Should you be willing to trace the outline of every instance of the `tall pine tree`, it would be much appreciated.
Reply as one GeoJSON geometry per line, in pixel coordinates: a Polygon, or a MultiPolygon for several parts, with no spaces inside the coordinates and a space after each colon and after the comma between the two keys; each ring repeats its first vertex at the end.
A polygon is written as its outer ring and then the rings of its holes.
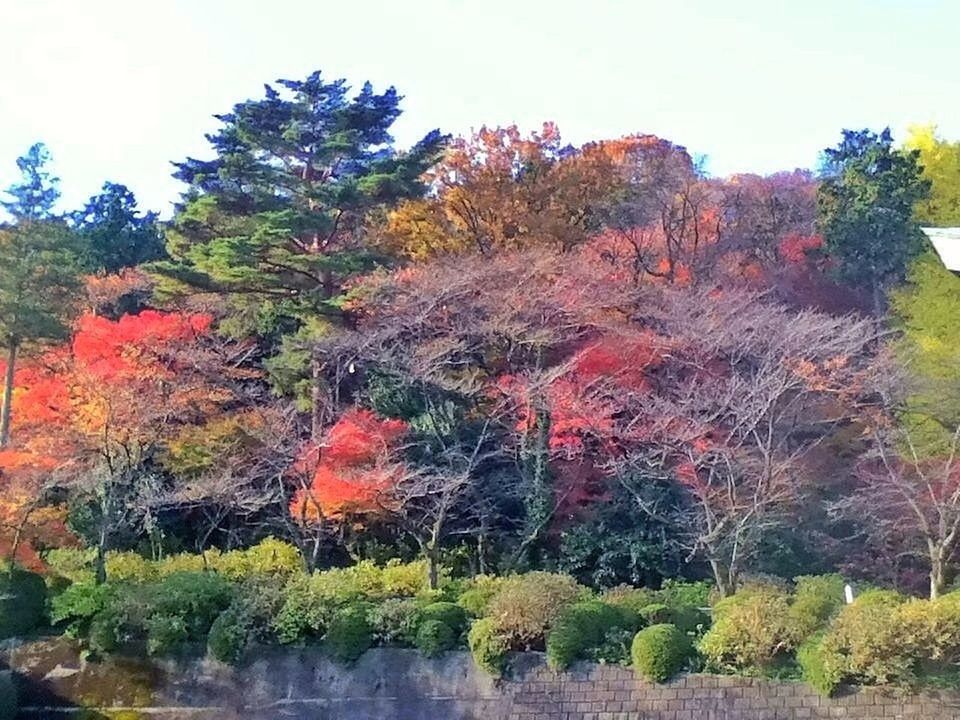
{"type": "Polygon", "coordinates": [[[223,126],[208,137],[216,156],[211,160],[188,159],[176,165],[175,177],[190,185],[167,234],[171,260],[154,264],[161,294],[216,293],[225,299],[223,328],[236,334],[255,334],[264,340],[268,351],[284,350],[272,365],[277,381],[300,390],[312,409],[314,432],[322,424],[317,367],[308,376],[302,364],[309,359],[292,337],[317,334],[341,316],[346,282],[381,261],[364,234],[370,214],[403,199],[420,196],[426,190],[420,176],[438,159],[445,139],[435,130],[406,152],[395,151],[389,129],[400,113],[400,97],[393,87],[377,94],[368,83],[353,97],[344,79],[326,82],[318,71],[303,80],[278,80],[276,86],[266,85],[264,98],[238,103],[230,113],[217,116],[223,126]]]}
{"type": "Polygon", "coordinates": [[[0,227],[0,343],[5,351],[3,398],[0,407],[0,448],[5,447],[10,438],[12,395],[17,358],[24,344],[64,338],[68,333],[73,301],[79,285],[76,262],[74,237],[63,221],[54,214],[53,207],[59,196],[56,179],[45,169],[50,158],[44,146],[38,142],[17,162],[23,180],[6,190],[9,199],[1,203],[13,219],[12,223],[0,227]]]}

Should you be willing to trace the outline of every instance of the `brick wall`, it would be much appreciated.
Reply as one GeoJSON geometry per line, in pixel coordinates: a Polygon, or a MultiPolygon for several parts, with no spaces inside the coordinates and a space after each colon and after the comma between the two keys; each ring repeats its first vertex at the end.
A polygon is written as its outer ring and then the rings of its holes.
{"type": "Polygon", "coordinates": [[[960,695],[948,693],[908,694],[872,689],[853,690],[837,698],[823,699],[804,684],[722,676],[689,675],[660,686],[638,680],[628,668],[582,664],[560,675],[546,669],[541,655],[530,653],[513,658],[511,679],[497,682],[476,668],[468,654],[459,652],[430,660],[411,650],[376,649],[366,653],[354,667],[344,668],[329,661],[317,648],[264,648],[249,665],[233,669],[198,656],[158,661],[119,657],[96,663],[84,663],[71,643],[58,639],[8,644],[0,648],[0,660],[14,671],[22,692],[21,719],[76,717],[82,708],[93,708],[80,717],[131,720],[758,720],[825,718],[928,720],[960,720],[960,695]]]}
{"type": "Polygon", "coordinates": [[[553,674],[539,662],[528,662],[521,682],[512,687],[512,706],[506,718],[510,720],[784,720],[820,718],[863,719],[893,718],[907,720],[960,719],[960,696],[950,693],[912,694],[872,688],[850,690],[833,699],[822,698],[805,684],[726,676],[694,675],[683,676],[665,685],[657,685],[637,680],[629,669],[611,666],[582,666],[562,675],[553,674]]]}

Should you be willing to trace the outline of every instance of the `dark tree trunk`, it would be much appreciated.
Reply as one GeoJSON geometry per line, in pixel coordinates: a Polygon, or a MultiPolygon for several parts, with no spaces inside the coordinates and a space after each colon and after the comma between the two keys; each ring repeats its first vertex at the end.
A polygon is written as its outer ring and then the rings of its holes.
{"type": "Polygon", "coordinates": [[[7,365],[5,373],[2,407],[0,410],[0,448],[6,447],[9,442],[12,407],[12,398],[14,382],[15,370],[18,348],[18,343],[12,341],[8,347],[7,365]]]}

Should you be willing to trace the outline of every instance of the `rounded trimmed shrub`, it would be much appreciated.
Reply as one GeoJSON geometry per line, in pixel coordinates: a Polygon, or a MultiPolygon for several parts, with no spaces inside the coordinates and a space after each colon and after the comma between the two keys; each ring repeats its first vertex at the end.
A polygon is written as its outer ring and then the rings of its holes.
{"type": "Polygon", "coordinates": [[[211,626],[208,636],[208,651],[211,656],[220,661],[229,664],[237,664],[243,657],[249,643],[249,625],[242,613],[238,612],[235,606],[231,606],[217,617],[211,626]]]}
{"type": "Polygon", "coordinates": [[[456,645],[459,634],[448,624],[440,620],[428,619],[420,623],[416,636],[415,645],[426,657],[436,657],[445,651],[453,649],[456,645]]]}
{"type": "Polygon", "coordinates": [[[456,635],[460,635],[466,627],[467,621],[466,611],[460,606],[456,604],[448,602],[435,602],[422,607],[419,612],[421,622],[438,621],[447,625],[456,635]]]}
{"type": "Polygon", "coordinates": [[[693,653],[692,645],[684,633],[671,624],[658,624],[640,630],[634,637],[631,649],[631,654],[634,670],[640,676],[654,682],[664,682],[683,670],[693,653]]]}
{"type": "Polygon", "coordinates": [[[586,589],[570,576],[538,571],[506,578],[500,590],[491,600],[487,609],[487,616],[494,620],[499,633],[506,638],[511,648],[517,650],[542,647],[547,633],[566,608],[587,594],[586,589]]]}
{"type": "Polygon", "coordinates": [[[631,612],[623,608],[618,608],[598,600],[590,600],[576,603],[567,608],[560,617],[546,639],[546,657],[548,666],[556,670],[566,669],[574,660],[585,656],[588,650],[599,647],[612,630],[621,629],[637,630],[639,619],[631,612]]]}
{"type": "Polygon", "coordinates": [[[324,639],[324,644],[330,654],[336,659],[345,663],[355,662],[373,643],[373,629],[368,619],[370,607],[363,603],[357,603],[347,606],[336,612],[331,620],[324,639]]]}
{"type": "Polygon", "coordinates": [[[47,590],[43,577],[36,573],[12,566],[9,570],[0,572],[0,638],[12,637],[25,634],[40,626],[44,621],[46,612],[47,590]]]}
{"type": "Polygon", "coordinates": [[[732,596],[723,599],[714,605],[714,618],[713,625],[700,642],[699,649],[706,659],[708,668],[717,671],[741,671],[762,669],[768,667],[785,654],[795,649],[800,639],[797,627],[789,613],[789,596],[784,590],[770,586],[753,586],[742,589],[732,596]]]}
{"type": "Polygon", "coordinates": [[[481,668],[495,677],[501,677],[506,667],[507,655],[509,648],[508,640],[498,631],[496,623],[493,618],[483,618],[474,622],[468,634],[468,644],[475,663],[481,668]]]}

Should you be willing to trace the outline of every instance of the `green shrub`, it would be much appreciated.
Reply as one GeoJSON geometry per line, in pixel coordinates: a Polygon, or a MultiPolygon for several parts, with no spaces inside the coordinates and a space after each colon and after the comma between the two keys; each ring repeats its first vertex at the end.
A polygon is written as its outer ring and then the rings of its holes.
{"type": "Polygon", "coordinates": [[[835,660],[836,656],[826,653],[823,646],[823,639],[826,634],[822,631],[806,639],[798,649],[796,655],[797,662],[801,669],[803,679],[821,695],[830,696],[842,680],[843,672],[835,660]]]}
{"type": "Polygon", "coordinates": [[[638,615],[646,625],[663,624],[672,624],[673,612],[666,604],[660,603],[653,603],[640,609],[638,615]]]}
{"type": "Polygon", "coordinates": [[[635,630],[639,622],[633,612],[596,600],[576,602],[564,610],[547,637],[546,644],[546,657],[548,666],[556,670],[566,669],[577,658],[586,657],[589,650],[601,645],[609,632],[615,629],[635,630]]]}
{"type": "Polygon", "coordinates": [[[168,576],[148,586],[147,602],[151,615],[163,615],[181,618],[184,622],[188,638],[192,640],[204,639],[215,618],[231,603],[234,595],[234,587],[224,578],[215,573],[207,572],[194,573],[190,572],[180,572],[168,576]]]}
{"type": "Polygon", "coordinates": [[[95,579],[93,565],[97,551],[93,548],[82,549],[76,548],[56,548],[48,551],[44,556],[44,560],[51,572],[51,576],[57,576],[69,579],[73,583],[92,583],[95,579]]]}
{"type": "Polygon", "coordinates": [[[423,606],[420,611],[420,618],[422,622],[433,621],[439,621],[449,626],[455,633],[458,637],[465,630],[467,623],[467,616],[465,610],[460,606],[456,604],[448,602],[436,602],[423,606]]]}
{"type": "Polygon", "coordinates": [[[12,671],[8,670],[0,671],[0,720],[14,720],[18,709],[18,694],[12,671]]]}
{"type": "Polygon", "coordinates": [[[212,624],[208,636],[208,651],[211,656],[222,662],[230,664],[237,664],[242,659],[247,648],[249,640],[249,627],[248,618],[232,606],[220,614],[212,624]]]}
{"type": "Polygon", "coordinates": [[[41,575],[16,567],[12,567],[0,573],[0,638],[19,636],[34,630],[44,622],[46,613],[47,594],[46,583],[41,575]]]}
{"type": "Polygon", "coordinates": [[[844,578],[837,574],[814,576],[801,576],[794,579],[796,585],[789,613],[796,624],[800,637],[806,637],[825,626],[844,604],[844,578]]]}
{"type": "Polygon", "coordinates": [[[608,604],[627,608],[638,614],[645,607],[660,602],[659,592],[648,588],[636,588],[626,585],[622,585],[606,590],[601,599],[608,604]]]}
{"type": "Polygon", "coordinates": [[[299,550],[293,545],[270,536],[250,547],[243,550],[235,550],[217,555],[212,560],[212,567],[227,578],[234,580],[241,580],[248,577],[268,575],[279,576],[288,576],[303,570],[303,562],[299,550]]]}
{"type": "Polygon", "coordinates": [[[158,577],[166,577],[174,574],[185,573],[198,573],[213,569],[220,554],[218,548],[207,549],[203,554],[183,553],[168,555],[154,565],[158,577]]]}
{"type": "MultiPolygon", "coordinates": [[[[381,587],[378,594],[379,597],[413,597],[429,589],[428,576],[428,564],[424,559],[408,563],[404,563],[397,559],[390,559],[381,570],[381,587]]],[[[440,581],[444,583],[445,577],[441,570],[440,581]]]]}
{"type": "Polygon", "coordinates": [[[669,624],[657,624],[639,631],[634,637],[631,649],[631,655],[634,669],[638,675],[654,682],[664,682],[683,670],[694,651],[686,635],[674,626],[669,624]]]}
{"type": "Polygon", "coordinates": [[[920,660],[926,663],[937,663],[947,665],[953,665],[960,662],[960,593],[953,592],[934,600],[912,600],[899,605],[896,612],[896,623],[902,630],[902,645],[907,648],[920,660]]]}
{"type": "Polygon", "coordinates": [[[144,622],[147,638],[147,652],[151,655],[163,655],[170,654],[176,651],[189,639],[188,626],[187,620],[177,615],[169,615],[159,614],[148,617],[144,622]]]}
{"type": "Polygon", "coordinates": [[[475,662],[479,667],[495,677],[501,677],[505,669],[509,647],[508,640],[499,632],[494,618],[483,618],[474,622],[468,634],[468,645],[475,662]]]}
{"type": "Polygon", "coordinates": [[[475,618],[482,617],[486,614],[488,606],[491,600],[501,589],[503,582],[503,577],[488,575],[477,575],[469,581],[457,600],[457,604],[464,608],[468,614],[475,618]]]}
{"type": "Polygon", "coordinates": [[[710,606],[710,598],[713,591],[713,584],[707,581],[689,581],[664,579],[661,589],[657,593],[659,601],[671,608],[703,608],[710,606]]]}
{"type": "Polygon", "coordinates": [[[326,593],[315,591],[315,575],[293,575],[283,589],[283,602],[273,621],[273,627],[280,642],[289,643],[310,637],[319,638],[325,631],[334,613],[341,602],[332,598],[326,593]]]}
{"type": "Polygon", "coordinates": [[[96,585],[92,581],[70,585],[62,592],[51,599],[51,611],[50,620],[55,625],[65,624],[65,632],[72,637],[79,637],[86,634],[89,624],[93,617],[103,609],[109,597],[115,591],[115,586],[108,584],[96,585]]]}
{"type": "Polygon", "coordinates": [[[851,604],[843,607],[824,636],[821,645],[822,661],[830,671],[829,676],[864,684],[880,684],[911,681],[914,677],[916,648],[905,642],[905,634],[898,617],[898,609],[906,599],[894,592],[878,590],[863,593],[851,604]]]}
{"type": "Polygon", "coordinates": [[[415,645],[426,657],[435,657],[445,651],[453,649],[456,645],[460,633],[456,631],[447,623],[437,619],[427,619],[420,623],[416,636],[415,645]]]}
{"type": "Polygon", "coordinates": [[[265,642],[274,639],[272,621],[283,601],[282,584],[273,576],[252,577],[242,584],[230,606],[217,616],[210,628],[208,636],[208,651],[211,656],[225,663],[236,664],[242,660],[251,642],[265,642]]]}
{"type": "Polygon", "coordinates": [[[542,647],[547,632],[568,606],[587,595],[586,589],[569,576],[544,572],[532,572],[506,578],[500,590],[491,600],[488,606],[487,615],[494,620],[499,633],[506,638],[512,649],[527,649],[531,647],[542,647]]]}
{"type": "Polygon", "coordinates": [[[631,629],[623,628],[612,628],[605,633],[601,642],[585,651],[584,657],[588,660],[601,664],[614,664],[627,666],[631,664],[631,650],[632,642],[636,632],[636,628],[631,629]]]}
{"type": "Polygon", "coordinates": [[[361,603],[357,603],[345,607],[336,612],[330,622],[324,641],[325,646],[330,654],[336,659],[342,662],[351,663],[357,660],[373,643],[373,630],[367,618],[370,609],[368,605],[361,603]]]}
{"type": "Polygon", "coordinates": [[[376,642],[383,645],[390,645],[394,644],[411,645],[415,642],[418,624],[421,618],[421,605],[415,600],[408,598],[388,598],[372,608],[368,617],[371,624],[376,642]]]}
{"type": "Polygon", "coordinates": [[[111,582],[125,582],[142,583],[154,580],[157,576],[156,568],[151,561],[134,552],[111,552],[106,553],[105,566],[107,579],[111,582]]]}
{"type": "Polygon", "coordinates": [[[88,646],[96,654],[112,653],[131,638],[130,621],[126,604],[118,601],[116,597],[112,597],[109,603],[93,617],[89,624],[88,635],[88,646]]]}
{"type": "Polygon", "coordinates": [[[768,667],[795,648],[799,640],[797,629],[789,614],[789,597],[785,591],[767,586],[755,586],[744,588],[731,597],[725,598],[715,604],[713,625],[701,640],[699,648],[707,663],[708,668],[715,671],[757,671],[768,667]]]}

